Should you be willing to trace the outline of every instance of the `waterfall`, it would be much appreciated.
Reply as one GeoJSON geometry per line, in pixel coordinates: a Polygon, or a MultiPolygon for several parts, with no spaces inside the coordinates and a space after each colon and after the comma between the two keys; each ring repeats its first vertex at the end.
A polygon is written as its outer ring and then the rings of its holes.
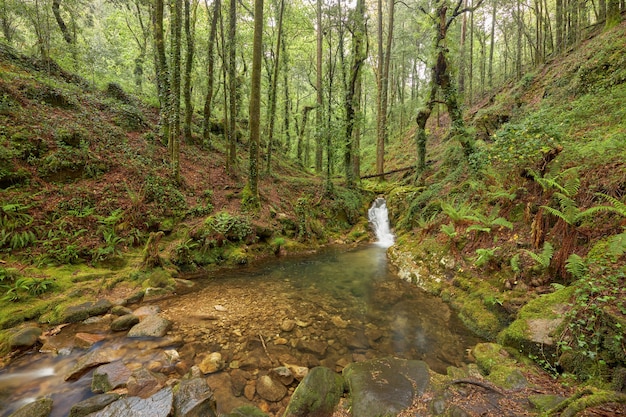
{"type": "Polygon", "coordinates": [[[384,198],[380,197],[373,202],[371,207],[368,211],[368,219],[371,224],[377,238],[376,245],[387,248],[394,244],[394,236],[390,229],[387,206],[384,198]]]}

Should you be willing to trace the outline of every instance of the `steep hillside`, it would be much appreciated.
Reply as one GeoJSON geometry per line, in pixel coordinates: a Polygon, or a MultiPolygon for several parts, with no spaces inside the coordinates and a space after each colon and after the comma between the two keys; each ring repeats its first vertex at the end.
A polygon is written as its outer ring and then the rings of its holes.
{"type": "MultiPolygon", "coordinates": [[[[404,187],[388,188],[400,241],[392,256],[406,277],[456,304],[467,323],[488,338],[496,339],[527,354],[556,374],[566,369],[581,378],[620,378],[615,370],[626,366],[626,356],[622,328],[626,323],[626,256],[626,106],[626,24],[612,30],[596,33],[565,56],[553,57],[550,61],[481,101],[466,114],[479,138],[479,150],[468,164],[456,143],[443,141],[440,135],[430,135],[427,170],[418,177],[404,178],[404,187]],[[552,319],[556,319],[545,332],[551,336],[538,342],[529,318],[552,319]],[[539,295],[553,292],[552,303],[539,295]],[[556,318],[552,309],[560,311],[556,318]]],[[[399,153],[414,148],[412,131],[402,142],[390,148],[399,153]]],[[[430,133],[438,132],[431,120],[430,133]]]]}
{"type": "MultiPolygon", "coordinates": [[[[336,187],[330,196],[318,178],[278,157],[274,158],[272,175],[263,175],[260,182],[261,209],[248,211],[241,205],[248,154],[245,138],[237,144],[238,166],[230,174],[225,167],[225,145],[218,120],[210,145],[197,140],[181,146],[181,184],[176,184],[171,178],[167,158],[167,146],[157,137],[157,112],[111,83],[105,91],[95,90],[84,80],[61,69],[53,62],[43,62],[19,55],[8,47],[0,46],[0,291],[1,305],[9,311],[21,311],[20,315],[2,314],[0,329],[18,322],[24,318],[37,316],[56,301],[39,295],[59,293],[100,276],[110,277],[109,287],[140,269],[143,249],[150,236],[162,240],[150,262],[164,265],[170,276],[178,271],[190,271],[227,264],[241,264],[258,257],[316,246],[340,237],[360,221],[364,202],[361,194],[336,187]],[[23,310],[22,303],[32,306],[23,310]]],[[[363,225],[347,240],[367,238],[367,230],[363,225]]],[[[146,277],[141,276],[130,285],[140,284],[146,277]]]]}

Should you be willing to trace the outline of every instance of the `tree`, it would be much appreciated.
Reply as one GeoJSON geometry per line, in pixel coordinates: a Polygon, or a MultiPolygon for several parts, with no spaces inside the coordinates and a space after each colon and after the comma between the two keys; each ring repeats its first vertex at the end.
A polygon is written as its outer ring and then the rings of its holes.
{"type": "Polygon", "coordinates": [[[236,128],[237,106],[237,88],[236,65],[236,54],[237,0],[230,0],[229,13],[229,32],[228,55],[228,87],[229,92],[228,101],[228,110],[229,116],[227,129],[229,146],[228,145],[227,168],[231,172],[235,170],[237,164],[236,159],[236,145],[237,135],[236,128]]]}
{"type": "Polygon", "coordinates": [[[323,150],[322,145],[322,132],[323,128],[322,121],[323,110],[324,110],[323,104],[322,81],[323,74],[322,61],[322,57],[323,51],[322,47],[323,39],[322,16],[322,0],[317,0],[316,17],[316,46],[317,44],[316,53],[316,85],[315,85],[317,97],[316,120],[316,141],[315,166],[316,172],[320,173],[322,169],[323,150]]]}
{"type": "Polygon", "coordinates": [[[195,28],[197,2],[194,2],[193,11],[191,9],[190,4],[191,0],[185,0],[184,9],[184,20],[186,44],[185,70],[184,73],[184,86],[183,90],[184,94],[185,109],[184,128],[184,138],[187,143],[191,143],[192,139],[192,133],[191,129],[193,112],[192,95],[192,87],[191,82],[194,56],[195,28]]]}
{"type": "Polygon", "coordinates": [[[181,48],[182,26],[182,0],[172,0],[170,7],[170,11],[172,16],[171,29],[171,59],[170,102],[169,109],[170,113],[169,121],[170,127],[169,132],[168,149],[170,157],[170,162],[173,176],[176,182],[180,181],[180,116],[181,68],[181,48]]]}
{"type": "MultiPolygon", "coordinates": [[[[386,49],[383,49],[383,15],[382,0],[378,0],[378,68],[377,81],[378,87],[377,110],[377,135],[376,162],[377,174],[384,174],[384,166],[385,144],[387,137],[387,110],[390,60],[393,35],[395,0],[389,0],[388,9],[388,25],[387,32],[386,49]]],[[[378,177],[383,180],[385,176],[378,177]]]]}
{"type": "Polygon", "coordinates": [[[354,138],[354,131],[360,98],[360,92],[361,68],[367,57],[365,18],[365,0],[358,0],[353,15],[352,61],[350,70],[350,74],[345,97],[345,121],[344,168],[347,186],[354,186],[356,178],[359,176],[358,165],[355,161],[355,155],[358,155],[359,150],[358,143],[354,138]]]}
{"type": "Polygon", "coordinates": [[[160,133],[162,138],[169,141],[169,111],[168,111],[170,91],[170,87],[167,63],[165,50],[164,29],[164,0],[154,0],[153,22],[153,26],[155,49],[155,64],[158,96],[160,105],[159,110],[159,117],[160,133]]]}
{"type": "Polygon", "coordinates": [[[259,205],[258,188],[258,173],[260,130],[261,98],[261,76],[263,53],[263,0],[255,0],[254,5],[254,24],[253,55],[251,77],[251,88],[249,114],[250,124],[249,157],[249,175],[248,179],[249,197],[249,203],[253,206],[259,205]]]}
{"type": "Polygon", "coordinates": [[[69,44],[75,43],[75,39],[74,37],[68,28],[61,14],[60,8],[61,4],[61,0],[52,0],[52,10],[56,21],[62,33],[64,40],[69,44]]]}
{"type": "Polygon", "coordinates": [[[607,30],[618,25],[621,21],[621,17],[619,0],[607,0],[606,17],[606,22],[605,26],[607,30]]]}
{"type": "MultiPolygon", "coordinates": [[[[210,147],[210,135],[214,85],[215,73],[215,48],[217,28],[221,10],[221,0],[214,0],[213,9],[210,26],[207,55],[208,55],[207,78],[207,91],[204,104],[203,113],[204,118],[203,123],[203,139],[210,147]]],[[[206,5],[208,14],[209,7],[207,1],[206,5]]]]}

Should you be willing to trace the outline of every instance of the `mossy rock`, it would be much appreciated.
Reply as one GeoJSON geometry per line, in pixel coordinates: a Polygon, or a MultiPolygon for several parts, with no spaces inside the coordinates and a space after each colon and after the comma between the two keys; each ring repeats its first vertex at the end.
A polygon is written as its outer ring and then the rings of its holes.
{"type": "Polygon", "coordinates": [[[10,415],[9,417],[48,417],[51,413],[53,404],[53,400],[49,398],[41,398],[34,402],[25,405],[10,415]]]}
{"type": "Polygon", "coordinates": [[[338,404],[344,390],[344,383],[343,378],[328,368],[322,367],[315,367],[309,371],[307,375],[297,387],[289,403],[285,412],[284,417],[330,417],[338,404]]]}
{"type": "Polygon", "coordinates": [[[57,309],[56,316],[50,319],[50,324],[55,325],[63,323],[73,323],[85,320],[90,317],[105,314],[111,309],[112,303],[106,299],[101,299],[95,302],[91,301],[85,302],[77,305],[61,306],[57,309]]]}
{"type": "Polygon", "coordinates": [[[496,385],[508,389],[518,389],[526,387],[529,383],[521,371],[523,369],[513,357],[500,345],[492,343],[482,343],[475,346],[472,353],[480,370],[487,378],[490,381],[496,385]]]}
{"type": "Polygon", "coordinates": [[[250,406],[242,406],[234,409],[229,413],[224,416],[229,417],[268,417],[268,415],[261,410],[256,407],[250,406]]]}

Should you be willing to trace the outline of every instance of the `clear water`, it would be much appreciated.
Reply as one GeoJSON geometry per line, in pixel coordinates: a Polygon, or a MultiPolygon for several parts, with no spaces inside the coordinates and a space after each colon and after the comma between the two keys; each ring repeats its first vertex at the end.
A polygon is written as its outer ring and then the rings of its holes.
{"type": "Polygon", "coordinates": [[[391,231],[386,200],[380,196],[373,203],[368,212],[368,218],[371,224],[377,239],[376,245],[385,248],[392,246],[395,240],[395,237],[391,231]]]}
{"type": "MultiPolygon", "coordinates": [[[[262,264],[235,270],[218,272],[194,280],[196,286],[176,296],[156,303],[163,309],[162,314],[174,322],[171,336],[180,336],[184,342],[202,351],[221,351],[228,362],[243,361],[252,356],[273,358],[273,363],[260,363],[259,368],[274,366],[285,360],[306,366],[321,364],[339,370],[345,363],[390,355],[426,361],[437,372],[445,372],[447,366],[458,366],[467,361],[466,350],[480,340],[468,331],[446,304],[393,275],[388,268],[385,249],[375,244],[355,249],[331,248],[313,256],[283,258],[262,264]],[[321,342],[327,347],[322,354],[306,352],[297,344],[301,341],[321,342]],[[280,329],[284,320],[293,320],[298,324],[289,332],[280,329]]],[[[89,391],[91,372],[75,382],[65,382],[63,378],[76,359],[86,351],[75,349],[68,355],[32,353],[21,357],[6,369],[0,371],[0,416],[6,416],[24,402],[47,394],[56,402],[52,416],[66,416],[72,404],[91,395],[89,391]]],[[[109,338],[91,349],[111,348],[126,364],[146,364],[162,355],[163,347],[110,334],[105,332],[109,338]]],[[[64,338],[69,346],[75,332],[86,330],[80,325],[64,327],[57,337],[64,338]]]]}

